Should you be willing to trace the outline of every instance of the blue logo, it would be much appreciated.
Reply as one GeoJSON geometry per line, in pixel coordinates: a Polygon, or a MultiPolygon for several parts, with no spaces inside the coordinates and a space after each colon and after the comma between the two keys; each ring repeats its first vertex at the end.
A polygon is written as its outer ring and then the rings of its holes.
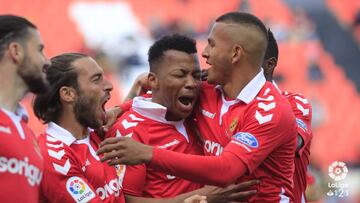
{"type": "Polygon", "coordinates": [[[307,131],[307,126],[304,121],[303,121],[300,119],[296,118],[297,125],[302,129],[302,130],[307,131]]]}
{"type": "Polygon", "coordinates": [[[237,133],[232,137],[236,140],[250,147],[254,148],[258,148],[259,145],[257,139],[252,134],[245,132],[239,132],[237,133]]]}

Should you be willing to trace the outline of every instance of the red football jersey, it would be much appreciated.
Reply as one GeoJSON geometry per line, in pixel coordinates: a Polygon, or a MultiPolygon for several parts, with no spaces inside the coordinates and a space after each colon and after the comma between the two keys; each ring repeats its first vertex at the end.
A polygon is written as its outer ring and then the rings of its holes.
{"type": "Polygon", "coordinates": [[[98,136],[94,133],[89,133],[88,137],[79,141],[68,131],[54,123],[50,122],[45,133],[40,135],[38,139],[41,152],[44,157],[45,168],[43,180],[41,184],[42,196],[41,202],[118,202],[123,203],[125,202],[121,184],[117,175],[116,169],[101,162],[99,158],[96,154],[100,140],[98,136]]]}
{"type": "Polygon", "coordinates": [[[290,103],[293,111],[295,115],[298,128],[298,134],[302,137],[303,141],[303,145],[298,152],[295,157],[295,162],[294,185],[294,189],[293,191],[295,203],[303,203],[307,202],[305,195],[305,192],[307,184],[307,168],[309,164],[310,148],[312,137],[312,130],[311,126],[312,114],[312,110],[311,105],[307,99],[303,95],[295,93],[289,93],[285,91],[283,93],[286,97],[290,103]]]}
{"type": "Polygon", "coordinates": [[[13,113],[4,109],[0,109],[0,189],[0,202],[23,202],[36,203],[39,199],[39,193],[40,183],[42,179],[43,171],[43,160],[34,135],[21,118],[13,113]]]}
{"type": "MultiPolygon", "coordinates": [[[[164,106],[151,102],[151,98],[136,97],[133,101],[132,108],[121,116],[107,134],[107,136],[129,136],[140,142],[163,149],[189,154],[202,154],[202,149],[190,129],[188,122],[183,120],[179,121],[168,121],[165,119],[166,109],[164,106]]],[[[176,177],[172,175],[157,171],[145,165],[127,166],[123,183],[124,193],[134,196],[144,197],[163,198],[173,197],[180,194],[192,191],[201,187],[200,184],[176,177]]]]}
{"type": "Polygon", "coordinates": [[[250,202],[293,202],[293,197],[292,193],[294,166],[294,159],[296,147],[296,123],[289,103],[286,99],[276,88],[273,84],[266,81],[262,70],[257,76],[250,81],[239,94],[235,100],[230,100],[226,99],[222,92],[221,88],[206,84],[204,84],[202,90],[200,98],[199,109],[196,113],[196,117],[200,131],[205,141],[204,150],[207,155],[220,155],[223,150],[230,151],[241,159],[246,166],[250,174],[241,178],[241,180],[256,179],[260,179],[262,183],[257,187],[258,193],[250,199],[250,202]]]}

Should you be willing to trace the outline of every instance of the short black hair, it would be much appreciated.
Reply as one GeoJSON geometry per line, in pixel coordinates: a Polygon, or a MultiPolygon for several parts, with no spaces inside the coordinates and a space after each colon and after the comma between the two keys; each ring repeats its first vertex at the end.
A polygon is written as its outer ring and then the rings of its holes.
{"type": "Polygon", "coordinates": [[[14,41],[22,42],[26,39],[27,39],[29,33],[28,28],[32,28],[37,29],[36,26],[26,19],[22,17],[13,15],[0,15],[0,57],[1,59],[4,53],[4,51],[9,44],[14,41]]]}
{"type": "Polygon", "coordinates": [[[191,38],[184,35],[176,34],[172,35],[167,35],[163,37],[154,43],[150,48],[148,52],[148,60],[150,67],[150,72],[154,72],[155,70],[154,63],[159,62],[157,61],[161,60],[165,52],[169,50],[175,50],[191,54],[197,53],[196,44],[195,40],[191,38]]]}
{"type": "Polygon", "coordinates": [[[275,57],[276,60],[278,60],[278,47],[277,42],[271,30],[269,28],[268,33],[268,45],[265,55],[264,60],[268,60],[270,58],[275,57]]]}
{"type": "Polygon", "coordinates": [[[241,12],[228,12],[230,13],[226,13],[217,18],[215,22],[219,22],[232,23],[240,24],[244,25],[244,24],[256,26],[258,28],[259,28],[264,35],[265,39],[268,39],[267,35],[267,31],[266,27],[262,21],[260,19],[253,15],[249,13],[241,12]]]}
{"type": "Polygon", "coordinates": [[[84,58],[89,56],[79,53],[65,53],[51,58],[51,64],[46,71],[46,77],[49,82],[50,86],[50,90],[45,93],[37,95],[35,98],[33,109],[36,116],[40,119],[47,123],[51,121],[56,122],[60,115],[62,110],[62,106],[60,101],[59,92],[60,88],[64,86],[69,86],[78,89],[78,74],[74,67],[72,63],[79,59],[84,58]]]}

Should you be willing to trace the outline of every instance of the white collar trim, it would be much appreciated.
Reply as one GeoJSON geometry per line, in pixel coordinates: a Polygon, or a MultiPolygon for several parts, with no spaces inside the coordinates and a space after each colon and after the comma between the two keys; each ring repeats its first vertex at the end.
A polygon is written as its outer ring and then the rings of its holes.
{"type": "MultiPolygon", "coordinates": [[[[236,100],[240,100],[247,104],[249,104],[257,95],[266,82],[266,81],[265,77],[263,73],[263,69],[261,67],[261,71],[244,87],[241,91],[236,98],[236,100]]],[[[226,101],[226,104],[227,103],[235,103],[237,102],[231,101],[227,101],[225,99],[223,95],[224,94],[223,89],[220,85],[217,85],[215,88],[220,90],[222,94],[223,101],[226,101]]]]}
{"type": "Polygon", "coordinates": [[[69,146],[76,141],[76,138],[67,130],[61,127],[55,123],[53,122],[49,122],[48,125],[48,129],[47,127],[46,133],[52,137],[61,141],[67,145],[69,146]]]}
{"type": "Polygon", "coordinates": [[[249,104],[257,95],[266,82],[266,81],[265,77],[263,73],[263,69],[261,67],[261,71],[244,87],[241,91],[237,97],[237,99],[238,99],[246,103],[247,104],[249,104]]]}
{"type": "Polygon", "coordinates": [[[155,103],[150,100],[153,98],[135,97],[133,100],[132,109],[136,112],[147,118],[166,124],[174,125],[178,131],[178,132],[182,134],[189,143],[188,133],[187,135],[187,133],[184,124],[184,119],[183,119],[179,121],[170,121],[166,120],[165,115],[166,117],[167,108],[159,104],[155,103]]]}
{"type": "Polygon", "coordinates": [[[274,85],[279,92],[280,93],[282,93],[280,89],[274,80],[272,80],[273,85],[274,85]]]}

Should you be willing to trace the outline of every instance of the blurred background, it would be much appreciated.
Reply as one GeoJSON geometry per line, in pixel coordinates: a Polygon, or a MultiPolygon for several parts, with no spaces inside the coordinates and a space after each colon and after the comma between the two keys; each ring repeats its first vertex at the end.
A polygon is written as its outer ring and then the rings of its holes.
{"type": "MultiPolygon", "coordinates": [[[[186,34],[197,39],[199,54],[205,47],[210,26],[217,17],[228,11],[239,11],[250,12],[262,19],[274,33],[280,48],[278,65],[275,71],[275,78],[281,89],[304,94],[310,101],[313,107],[313,139],[311,149],[311,163],[308,176],[309,187],[307,192],[309,200],[316,202],[336,203],[341,202],[360,203],[360,53],[360,0],[354,0],[187,0],[0,0],[0,13],[21,15],[27,18],[38,26],[45,44],[45,51],[48,58],[64,52],[82,52],[93,56],[104,69],[107,76],[114,85],[111,101],[106,105],[110,107],[120,103],[137,75],[148,70],[147,57],[147,50],[154,41],[165,34],[178,33],[186,34]],[[343,181],[335,181],[329,177],[329,165],[335,161],[345,162],[345,166],[337,164],[335,174],[347,174],[343,181]]],[[[32,95],[28,95],[23,102],[30,115],[29,125],[37,134],[43,131],[44,127],[33,115],[31,108],[32,95]]],[[[199,55],[202,68],[207,67],[199,55]]]]}

